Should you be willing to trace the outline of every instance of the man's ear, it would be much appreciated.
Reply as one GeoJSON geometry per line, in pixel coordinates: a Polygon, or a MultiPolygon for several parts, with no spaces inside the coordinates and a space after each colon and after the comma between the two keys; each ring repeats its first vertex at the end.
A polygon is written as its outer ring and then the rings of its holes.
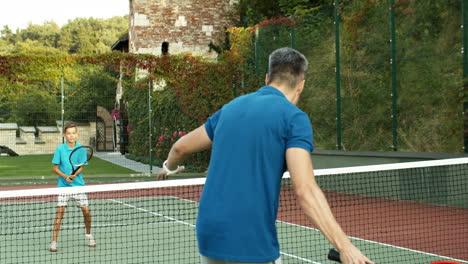
{"type": "Polygon", "coordinates": [[[303,90],[305,85],[305,79],[301,80],[303,81],[300,81],[296,87],[301,94],[303,90]]]}
{"type": "Polygon", "coordinates": [[[270,74],[266,73],[265,78],[265,85],[268,85],[269,81],[269,75],[270,74]]]}

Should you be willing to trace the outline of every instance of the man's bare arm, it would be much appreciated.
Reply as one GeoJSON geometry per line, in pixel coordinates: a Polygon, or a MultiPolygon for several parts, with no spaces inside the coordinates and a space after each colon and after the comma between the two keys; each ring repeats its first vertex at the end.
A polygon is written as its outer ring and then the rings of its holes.
{"type": "Polygon", "coordinates": [[[323,234],[340,252],[342,262],[346,264],[373,264],[373,262],[363,255],[351,242],[337,222],[323,193],[316,181],[313,171],[313,167],[310,155],[305,149],[299,148],[289,148],[286,153],[287,164],[298,200],[306,215],[323,234]]]}
{"type": "MultiPolygon", "coordinates": [[[[204,124],[179,139],[172,147],[168,155],[166,165],[169,170],[176,170],[179,168],[177,166],[184,160],[187,155],[193,153],[205,150],[211,147],[212,142],[207,133],[204,124]]],[[[164,170],[157,174],[157,179],[167,179],[167,174],[164,170]]]]}

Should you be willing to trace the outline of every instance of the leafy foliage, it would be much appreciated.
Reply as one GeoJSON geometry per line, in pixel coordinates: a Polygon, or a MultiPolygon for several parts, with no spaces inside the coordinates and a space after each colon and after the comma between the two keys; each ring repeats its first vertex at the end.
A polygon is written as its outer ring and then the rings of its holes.
{"type": "Polygon", "coordinates": [[[108,19],[78,18],[70,21],[61,28],[54,22],[46,22],[42,25],[31,24],[25,29],[14,32],[6,26],[0,32],[0,67],[0,102],[4,102],[0,108],[0,121],[4,122],[8,121],[17,122],[22,125],[53,125],[59,117],[60,89],[62,77],[65,81],[65,90],[67,105],[65,113],[66,118],[78,120],[95,120],[96,104],[98,102],[109,109],[113,108],[114,103],[116,79],[114,71],[81,64],[79,59],[87,55],[109,53],[111,45],[128,29],[128,17],[115,17],[108,19]],[[42,117],[26,114],[27,111],[45,113],[42,117]],[[102,102],[101,98],[110,98],[111,102],[102,102]],[[30,103],[23,102],[28,99],[32,99],[30,103]],[[74,54],[79,57],[70,56],[74,54]]]}
{"type": "MultiPolygon", "coordinates": [[[[462,152],[462,101],[459,88],[462,84],[459,21],[461,22],[460,1],[445,2],[400,0],[395,2],[397,27],[396,29],[397,107],[399,150],[405,151],[462,152]]],[[[380,0],[370,1],[340,1],[339,12],[341,23],[340,59],[341,67],[341,84],[342,142],[344,150],[392,150],[392,106],[391,75],[390,14],[387,1],[380,0]]],[[[260,78],[266,71],[266,62],[268,54],[277,47],[292,46],[306,55],[310,62],[305,89],[299,107],[309,114],[314,127],[316,146],[323,149],[332,149],[336,147],[337,128],[335,62],[335,37],[332,1],[309,1],[303,11],[294,13],[296,21],[300,21],[293,29],[289,23],[274,25],[268,21],[262,21],[257,39],[256,68],[260,78]]],[[[294,14],[286,11],[288,4],[280,6],[280,15],[294,14]]],[[[245,5],[253,7],[256,2],[252,2],[245,5]]],[[[293,4],[301,1],[292,1],[291,6],[300,7],[293,4]]]]}
{"type": "Polygon", "coordinates": [[[46,22],[42,25],[31,24],[25,29],[14,32],[6,26],[0,31],[1,35],[0,42],[0,55],[15,54],[42,54],[46,55],[59,54],[76,54],[85,55],[109,52],[112,45],[121,35],[128,32],[128,17],[117,17],[119,16],[107,19],[79,18],[70,21],[61,28],[54,22],[46,22]]]}
{"type": "Polygon", "coordinates": [[[333,5],[333,1],[329,0],[240,0],[237,4],[236,12],[233,15],[239,18],[237,26],[245,27],[252,26],[261,23],[262,21],[277,17],[292,17],[301,18],[305,15],[316,11],[324,7],[333,5]]]}
{"type": "MultiPolygon", "coordinates": [[[[6,27],[1,31],[0,48],[0,80],[0,122],[21,120],[30,124],[51,122],[52,119],[22,115],[18,106],[27,105],[31,110],[48,112],[48,116],[57,115],[56,104],[60,102],[58,88],[63,77],[73,111],[66,112],[70,118],[93,116],[91,102],[101,102],[112,110],[117,77],[123,78],[125,108],[121,113],[129,122],[130,150],[137,155],[148,155],[150,133],[154,154],[159,136],[178,131],[189,131],[201,125],[208,116],[234,97],[256,90],[262,84],[267,67],[267,55],[277,47],[291,46],[305,54],[310,62],[305,89],[299,107],[309,114],[312,121],[316,147],[323,149],[336,148],[336,85],[335,30],[332,0],[273,0],[241,0],[232,15],[239,27],[227,29],[229,39],[219,46],[217,62],[208,61],[185,54],[174,56],[157,56],[103,52],[126,30],[126,18],[107,21],[88,19],[78,19],[59,29],[51,22],[14,33],[6,27]],[[28,104],[20,100],[30,98],[36,103],[28,104]],[[105,103],[101,98],[113,98],[105,103]],[[43,104],[49,100],[53,105],[43,104]],[[150,120],[152,125],[148,133],[150,120]]],[[[429,1],[399,0],[395,2],[396,20],[396,59],[399,150],[406,151],[462,152],[462,96],[459,88],[462,84],[461,64],[460,1],[429,1]]],[[[343,146],[345,150],[390,150],[392,141],[390,14],[386,0],[366,0],[360,1],[342,0],[339,5],[342,120],[343,146]]],[[[203,153],[191,160],[192,164],[206,165],[209,153],[203,153]]],[[[158,150],[163,157],[168,148],[158,150]]]]}
{"type": "Polygon", "coordinates": [[[11,119],[20,124],[31,126],[38,126],[46,124],[54,124],[59,116],[59,109],[56,103],[56,98],[52,95],[44,91],[37,91],[39,92],[31,93],[27,92],[27,93],[19,96],[10,107],[11,111],[11,119]]]}

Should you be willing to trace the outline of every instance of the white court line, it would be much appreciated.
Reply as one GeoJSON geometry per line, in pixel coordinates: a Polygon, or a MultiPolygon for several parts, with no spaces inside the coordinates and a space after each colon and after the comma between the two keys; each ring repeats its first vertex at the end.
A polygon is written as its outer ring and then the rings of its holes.
{"type": "MultiPolygon", "coordinates": [[[[155,212],[126,203],[117,200],[111,199],[109,199],[109,200],[126,206],[132,208],[161,217],[186,225],[190,226],[194,228],[195,228],[195,225],[177,219],[172,217],[166,216],[162,214],[155,212]]],[[[279,252],[283,255],[303,261],[310,263],[317,264],[323,264],[319,262],[315,262],[311,260],[307,259],[291,254],[283,252],[279,252]]],[[[193,203],[197,203],[197,202],[189,200],[183,198],[179,198],[170,196],[167,196],[173,198],[191,202],[193,203]]]]}
{"type": "MultiPolygon", "coordinates": [[[[468,261],[460,260],[458,259],[445,256],[422,251],[416,250],[411,249],[393,245],[383,243],[364,239],[359,238],[350,236],[348,237],[353,238],[351,239],[367,242],[373,244],[377,244],[383,246],[409,251],[415,253],[431,256],[443,258],[450,260],[457,261],[463,263],[468,263],[468,261]]],[[[296,224],[282,221],[278,220],[275,221],[277,222],[297,227],[312,230],[317,232],[321,232],[318,229],[306,226],[296,224]]],[[[292,257],[309,263],[320,264],[322,263],[315,262],[311,260],[303,258],[283,252],[279,252],[283,255],[292,257]]],[[[189,202],[196,203],[196,202],[191,200],[175,197],[169,196],[175,199],[177,199],[184,200],[189,202]]]]}
{"type": "Polygon", "coordinates": [[[162,214],[155,212],[142,208],[126,203],[112,199],[109,199],[109,200],[114,202],[119,203],[128,207],[138,210],[164,218],[181,224],[186,225],[193,227],[195,227],[195,225],[182,221],[172,217],[166,216],[162,214]]]}
{"type": "MultiPolygon", "coordinates": [[[[92,227],[111,227],[140,225],[143,224],[138,222],[134,222],[132,223],[112,224],[92,224],[92,227]]],[[[53,226],[51,225],[49,226],[43,226],[29,227],[25,227],[17,228],[17,230],[52,230],[53,226]]],[[[74,229],[83,228],[86,226],[83,224],[78,224],[74,225],[61,225],[61,230],[70,229],[74,229]]],[[[153,222],[151,223],[143,223],[146,224],[156,225],[165,224],[175,224],[172,222],[153,222]]]]}
{"type": "MultiPolygon", "coordinates": [[[[350,236],[349,237],[355,240],[367,242],[372,244],[376,244],[397,249],[404,250],[415,253],[431,256],[442,258],[449,260],[456,261],[463,263],[468,263],[468,261],[462,260],[441,255],[431,253],[412,249],[402,247],[384,243],[369,240],[350,236]]],[[[282,255],[294,258],[308,263],[319,264],[323,264],[318,262],[317,262],[304,258],[291,254],[284,252],[280,252],[282,255]]],[[[292,223],[276,220],[276,222],[294,226],[311,230],[318,232],[321,232],[318,229],[292,223]]],[[[198,203],[187,199],[170,196],[167,196],[172,198],[187,201],[193,203],[198,203]]],[[[195,228],[195,225],[189,224],[179,220],[176,221],[187,224],[195,228]]],[[[157,213],[153,213],[155,214],[166,218],[165,216],[157,213]]],[[[137,208],[134,205],[133,208],[137,208]]],[[[140,209],[146,211],[148,210],[142,209],[140,209]]],[[[166,219],[174,219],[172,218],[168,218],[166,219]]]]}
{"type": "Polygon", "coordinates": [[[283,252],[280,251],[280,254],[286,256],[301,260],[302,261],[303,261],[310,263],[317,264],[321,264],[323,263],[313,261],[305,258],[299,257],[295,255],[290,254],[283,252]]]}
{"type": "MultiPolygon", "coordinates": [[[[352,239],[366,242],[379,245],[407,251],[425,255],[437,257],[468,264],[468,261],[458,259],[445,256],[412,249],[402,247],[369,240],[364,239],[350,236],[352,239]]],[[[138,210],[152,214],[175,222],[193,227],[195,227],[195,225],[186,222],[154,212],[132,205],[119,201],[111,199],[109,200],[126,206],[138,210]]],[[[294,258],[303,261],[310,263],[317,264],[322,264],[317,262],[284,252],[280,252],[282,255],[294,258]]],[[[311,230],[318,232],[320,232],[318,229],[310,227],[287,222],[277,220],[276,222],[311,230]]],[[[116,224],[96,225],[92,225],[98,227],[104,227],[119,226],[134,225],[131,223],[129,224],[116,224]]],[[[36,229],[51,229],[51,227],[30,227],[26,228],[18,228],[23,230],[36,229]]],[[[197,203],[197,202],[190,200],[182,198],[171,196],[166,196],[176,199],[182,200],[193,203],[197,203]]],[[[80,228],[85,225],[76,225],[68,226],[65,225],[61,228],[80,228]]],[[[159,223],[155,222],[154,224],[170,224],[166,222],[159,223]]]]}
{"type": "MultiPolygon", "coordinates": [[[[369,240],[350,236],[348,237],[353,238],[351,239],[367,242],[373,244],[377,244],[382,246],[391,247],[397,249],[405,250],[408,251],[416,253],[423,254],[436,257],[444,258],[449,260],[456,261],[463,263],[468,263],[468,261],[466,261],[441,255],[439,255],[427,252],[416,250],[411,249],[393,245],[374,241],[369,240]]],[[[317,232],[321,232],[318,229],[310,227],[282,221],[277,220],[277,222],[298,227],[307,229],[312,230],[317,232]]]]}

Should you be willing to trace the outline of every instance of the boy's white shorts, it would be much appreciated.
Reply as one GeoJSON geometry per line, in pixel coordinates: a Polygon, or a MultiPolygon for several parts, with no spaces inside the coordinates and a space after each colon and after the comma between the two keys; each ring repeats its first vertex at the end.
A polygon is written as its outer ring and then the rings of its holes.
{"type": "Polygon", "coordinates": [[[58,197],[58,202],[57,206],[67,206],[69,200],[73,200],[77,207],[86,207],[89,205],[87,197],[85,193],[78,193],[76,194],[59,194],[58,197]]]}

